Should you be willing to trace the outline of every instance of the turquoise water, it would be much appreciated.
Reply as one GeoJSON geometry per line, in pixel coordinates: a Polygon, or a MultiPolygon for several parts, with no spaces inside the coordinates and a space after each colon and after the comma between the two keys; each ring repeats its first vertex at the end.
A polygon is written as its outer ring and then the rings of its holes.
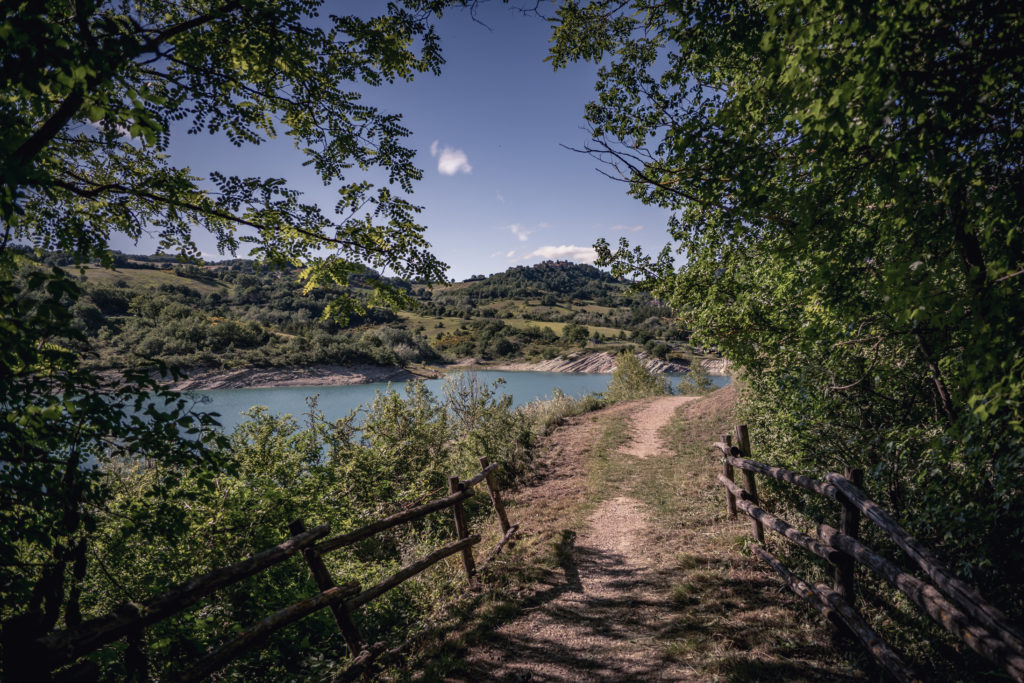
{"type": "MultiPolygon", "coordinates": [[[[254,406],[266,406],[271,413],[290,414],[300,419],[307,410],[306,397],[317,395],[319,408],[329,420],[342,417],[373,399],[376,393],[388,389],[389,383],[368,384],[332,387],[283,387],[279,388],[207,390],[196,392],[210,400],[203,408],[220,413],[220,422],[227,433],[245,419],[241,413],[254,406]]],[[[501,377],[506,382],[497,389],[500,393],[512,395],[514,404],[518,406],[539,399],[551,398],[554,388],[560,388],[566,395],[577,397],[596,392],[603,392],[609,384],[611,374],[574,374],[543,372],[520,372],[481,370],[474,372],[480,381],[490,383],[501,377]]],[[[425,381],[428,388],[436,395],[440,396],[443,378],[425,381]]],[[[728,385],[730,377],[711,376],[716,387],[728,385]]],[[[404,382],[389,385],[395,390],[404,391],[404,382]]],[[[674,386],[679,384],[680,376],[668,376],[674,386]]]]}

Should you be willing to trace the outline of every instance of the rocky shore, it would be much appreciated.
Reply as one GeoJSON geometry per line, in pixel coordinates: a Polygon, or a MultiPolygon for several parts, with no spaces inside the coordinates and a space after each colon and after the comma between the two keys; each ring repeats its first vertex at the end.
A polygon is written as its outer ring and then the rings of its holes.
{"type": "Polygon", "coordinates": [[[438,375],[427,372],[414,371],[398,367],[364,365],[354,366],[328,365],[315,365],[306,367],[268,368],[251,368],[230,370],[212,369],[200,369],[191,371],[188,378],[171,384],[171,388],[178,391],[221,389],[326,386],[342,386],[380,382],[402,382],[413,379],[431,378],[438,375]]]}
{"type": "MultiPolygon", "coordinates": [[[[544,361],[512,363],[482,364],[486,369],[516,371],[531,371],[577,373],[612,373],[615,368],[615,355],[607,352],[599,352],[593,353],[579,352],[566,358],[560,357],[544,361]]],[[[652,357],[641,351],[638,356],[651,371],[659,373],[680,374],[689,372],[689,364],[667,361],[652,357]]],[[[723,359],[706,359],[700,363],[711,374],[729,375],[729,362],[723,359]]]]}
{"type": "MultiPolygon", "coordinates": [[[[534,362],[500,363],[487,363],[472,359],[466,359],[446,367],[410,369],[391,366],[360,365],[356,366],[318,365],[303,367],[289,367],[251,368],[228,370],[209,368],[192,369],[188,378],[171,384],[170,388],[179,391],[254,388],[327,386],[342,386],[380,382],[403,382],[414,379],[438,378],[446,369],[473,368],[492,370],[551,372],[581,374],[612,373],[615,367],[615,355],[605,352],[578,352],[569,356],[534,362]]],[[[681,374],[689,371],[689,365],[657,359],[642,353],[637,354],[650,370],[660,373],[681,374]]],[[[712,374],[729,374],[729,362],[722,359],[706,359],[701,364],[712,374]]]]}

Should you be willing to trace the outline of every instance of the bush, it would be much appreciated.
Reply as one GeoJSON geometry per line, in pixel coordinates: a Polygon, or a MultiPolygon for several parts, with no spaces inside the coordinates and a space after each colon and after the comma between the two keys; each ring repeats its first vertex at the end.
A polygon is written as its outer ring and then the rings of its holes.
{"type": "Polygon", "coordinates": [[[563,329],[563,338],[567,343],[574,344],[581,346],[585,346],[589,335],[589,330],[584,326],[573,323],[568,323],[563,329]]]}
{"type": "Polygon", "coordinates": [[[617,356],[615,369],[608,389],[605,394],[606,400],[610,403],[653,396],[668,395],[672,393],[667,380],[663,375],[652,373],[638,357],[631,352],[624,351],[617,356]]]}
{"type": "Polygon", "coordinates": [[[682,395],[702,395],[707,393],[714,389],[714,385],[707,370],[698,360],[690,364],[689,372],[684,376],[679,385],[679,393],[682,395]]]}
{"type": "Polygon", "coordinates": [[[540,400],[527,404],[522,409],[537,432],[541,434],[547,434],[555,428],[563,424],[566,418],[583,414],[604,407],[605,403],[604,399],[598,394],[588,394],[579,398],[573,398],[565,395],[563,391],[556,387],[553,392],[553,397],[547,401],[540,400]]]}
{"type": "MultiPolygon", "coordinates": [[[[107,613],[120,602],[159,594],[173,584],[245,557],[282,541],[289,521],[300,517],[309,527],[327,523],[338,534],[389,514],[412,502],[443,496],[449,475],[468,477],[479,470],[478,456],[485,455],[502,466],[497,473],[506,486],[527,471],[532,453],[532,426],[524,411],[511,408],[511,399],[470,375],[454,375],[445,385],[443,398],[433,395],[422,382],[409,382],[404,392],[379,392],[368,408],[359,434],[354,414],[336,421],[325,420],[313,399],[304,424],[256,407],[231,436],[228,469],[206,485],[187,476],[169,485],[173,471],[127,463],[110,468],[116,494],[100,517],[86,582],[86,617],[107,613]]],[[[283,606],[315,593],[304,563],[290,560],[223,591],[183,615],[148,627],[145,647],[154,679],[173,680],[198,656],[235,633],[238,624],[249,624],[283,606]]],[[[328,613],[304,619],[270,640],[265,649],[231,663],[222,674],[225,679],[326,680],[343,664],[344,646],[328,613]],[[309,649],[340,653],[310,669],[309,649]]],[[[324,557],[336,582],[355,581],[368,588],[402,566],[451,540],[451,515],[436,514],[324,557]]],[[[442,566],[420,579],[409,581],[360,609],[354,618],[369,642],[406,638],[406,632],[464,585],[457,568],[442,566]]],[[[105,679],[121,679],[125,673],[109,649],[94,654],[105,679]]],[[[468,518],[492,514],[485,495],[465,504],[468,518]]]]}

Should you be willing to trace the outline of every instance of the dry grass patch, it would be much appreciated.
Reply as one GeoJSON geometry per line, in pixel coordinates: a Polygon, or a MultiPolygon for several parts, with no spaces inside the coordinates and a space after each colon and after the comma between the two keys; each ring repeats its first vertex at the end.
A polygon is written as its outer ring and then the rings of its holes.
{"type": "Polygon", "coordinates": [[[651,483],[662,482],[667,490],[649,490],[646,499],[659,502],[656,509],[673,532],[663,539],[675,548],[670,594],[678,610],[663,634],[664,657],[688,664],[702,679],[732,681],[777,681],[865,680],[865,660],[853,644],[838,638],[834,630],[787,590],[773,574],[744,551],[750,537],[750,524],[746,517],[728,518],[723,492],[715,477],[721,465],[709,446],[732,426],[735,389],[728,387],[680,408],[676,418],[662,433],[671,448],[670,466],[651,483]]]}

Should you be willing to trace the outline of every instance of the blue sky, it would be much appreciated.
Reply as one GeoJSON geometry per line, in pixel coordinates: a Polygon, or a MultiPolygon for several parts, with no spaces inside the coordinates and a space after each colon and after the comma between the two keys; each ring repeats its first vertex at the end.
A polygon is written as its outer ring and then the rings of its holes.
{"type": "MultiPolygon", "coordinates": [[[[601,236],[614,243],[622,236],[655,251],[666,242],[667,211],[643,205],[626,194],[626,185],[607,178],[594,169],[600,164],[591,157],[565,149],[562,145],[580,147],[588,138],[582,117],[585,104],[593,97],[596,67],[579,63],[556,73],[545,60],[551,28],[543,19],[519,14],[502,3],[483,3],[478,16],[487,26],[474,22],[466,11],[452,11],[437,24],[446,63],[440,76],[420,75],[411,83],[402,82],[366,91],[365,101],[392,113],[401,113],[412,135],[406,143],[417,151],[416,164],[424,170],[424,179],[415,185],[411,200],[425,207],[420,217],[436,255],[451,266],[449,276],[456,280],[553,258],[591,262],[593,242],[601,236]]],[[[263,146],[238,149],[223,139],[172,134],[172,157],[176,163],[189,166],[200,176],[212,170],[283,177],[328,211],[335,202],[335,190],[324,187],[312,172],[301,166],[302,157],[285,138],[263,146]]],[[[113,244],[124,251],[152,251],[152,244],[113,244]]],[[[208,259],[217,259],[211,240],[197,240],[208,259]]]]}

